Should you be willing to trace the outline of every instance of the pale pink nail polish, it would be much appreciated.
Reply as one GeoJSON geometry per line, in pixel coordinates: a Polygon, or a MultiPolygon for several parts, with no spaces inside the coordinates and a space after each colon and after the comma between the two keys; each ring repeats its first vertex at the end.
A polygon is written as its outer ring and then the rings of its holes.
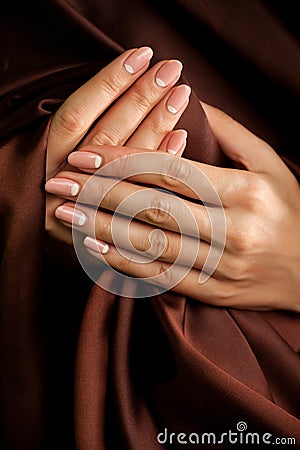
{"type": "Polygon", "coordinates": [[[68,162],[72,165],[79,168],[86,169],[97,169],[101,166],[102,160],[101,156],[97,154],[90,152],[80,151],[76,151],[71,153],[68,157],[68,162]]]}
{"type": "Polygon", "coordinates": [[[136,50],[132,53],[129,56],[125,61],[124,63],[124,67],[127,72],[131,74],[134,74],[141,70],[149,61],[152,58],[153,54],[153,50],[149,47],[141,47],[136,50]]]}
{"type": "Polygon", "coordinates": [[[85,223],[87,219],[86,215],[82,212],[74,209],[73,207],[65,205],[61,205],[55,210],[55,214],[56,218],[62,221],[78,226],[83,226],[85,223]]]}
{"type": "Polygon", "coordinates": [[[170,83],[179,78],[181,72],[183,67],[181,62],[176,60],[170,60],[163,64],[158,70],[155,76],[155,80],[157,85],[161,87],[165,87],[169,85],[170,83]]]}
{"type": "Polygon", "coordinates": [[[176,87],[171,93],[168,99],[167,98],[166,106],[169,112],[173,114],[177,114],[183,106],[187,104],[191,91],[190,87],[186,85],[181,85],[177,87],[176,87]]]}
{"type": "Polygon", "coordinates": [[[170,154],[175,155],[185,148],[186,144],[187,136],[187,132],[184,130],[177,130],[172,133],[168,142],[167,145],[166,151],[170,154]]]}
{"type": "Polygon", "coordinates": [[[80,185],[77,183],[75,181],[63,178],[53,178],[49,180],[48,180],[45,186],[46,191],[49,193],[57,195],[74,197],[75,196],[79,193],[80,189],[80,185]]]}
{"type": "Polygon", "coordinates": [[[109,250],[109,245],[106,243],[97,239],[87,236],[84,240],[84,244],[88,249],[92,250],[97,253],[106,254],[109,250]]]}

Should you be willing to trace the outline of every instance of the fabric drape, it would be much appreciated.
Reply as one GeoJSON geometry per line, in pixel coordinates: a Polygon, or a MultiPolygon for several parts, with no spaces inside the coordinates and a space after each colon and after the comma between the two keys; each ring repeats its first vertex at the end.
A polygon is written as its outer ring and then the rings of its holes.
{"type": "MultiPolygon", "coordinates": [[[[158,433],[214,433],[218,436],[230,430],[236,431],[237,422],[245,422],[249,432],[296,438],[300,447],[300,316],[289,312],[255,312],[208,306],[194,299],[169,292],[152,298],[138,299],[120,298],[93,284],[79,264],[67,265],[51,257],[45,249],[44,210],[45,155],[50,121],[57,108],[73,91],[124,50],[135,46],[150,45],[154,50],[154,62],[164,58],[180,58],[184,65],[183,78],[193,89],[191,101],[179,124],[190,132],[185,157],[220,166],[230,165],[219,148],[198,99],[208,102],[224,110],[273,146],[299,178],[300,172],[298,125],[300,82],[299,16],[296,1],[280,2],[257,0],[242,2],[235,0],[167,0],[162,11],[161,2],[146,0],[47,0],[41,1],[5,2],[1,13],[0,154],[0,229],[0,445],[5,450],[77,449],[82,450],[130,449],[134,450],[164,448],[157,440],[158,433]]],[[[182,448],[181,443],[167,441],[165,448],[182,448]]],[[[214,448],[232,448],[224,443],[214,448]]]]}

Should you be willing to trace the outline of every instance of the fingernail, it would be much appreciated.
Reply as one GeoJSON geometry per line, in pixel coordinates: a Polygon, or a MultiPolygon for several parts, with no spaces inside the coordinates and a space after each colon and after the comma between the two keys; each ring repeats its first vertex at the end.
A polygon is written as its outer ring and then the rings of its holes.
{"type": "Polygon", "coordinates": [[[84,240],[83,242],[86,247],[91,250],[92,250],[97,253],[106,254],[109,250],[109,245],[106,243],[97,239],[87,236],[84,240]]]}
{"type": "Polygon", "coordinates": [[[187,137],[187,133],[186,130],[177,130],[172,133],[170,138],[167,144],[167,152],[170,154],[175,155],[185,148],[186,144],[187,137]]]}
{"type": "Polygon", "coordinates": [[[102,162],[102,160],[101,156],[91,152],[79,151],[75,151],[68,155],[68,161],[71,165],[84,169],[96,169],[100,167],[102,162]]]}
{"type": "Polygon", "coordinates": [[[62,178],[53,178],[49,180],[45,183],[45,188],[47,192],[52,194],[66,196],[70,196],[74,197],[75,196],[79,193],[80,189],[80,185],[74,181],[68,179],[62,178]]]}
{"type": "Polygon", "coordinates": [[[175,114],[187,103],[191,92],[191,88],[189,86],[185,85],[180,85],[174,89],[167,100],[166,105],[167,108],[170,113],[175,114]]]}
{"type": "Polygon", "coordinates": [[[72,207],[64,205],[60,205],[55,211],[55,214],[56,218],[62,221],[78,226],[83,226],[85,223],[87,218],[86,216],[83,212],[76,210],[72,207]]]}
{"type": "Polygon", "coordinates": [[[155,76],[155,80],[157,85],[161,87],[165,87],[167,86],[173,81],[179,77],[183,67],[181,62],[176,60],[170,60],[163,64],[158,70],[155,76]]]}
{"type": "Polygon", "coordinates": [[[132,52],[129,56],[125,61],[124,63],[124,67],[127,72],[131,74],[134,74],[141,70],[153,56],[153,50],[149,47],[142,47],[132,52]]]}

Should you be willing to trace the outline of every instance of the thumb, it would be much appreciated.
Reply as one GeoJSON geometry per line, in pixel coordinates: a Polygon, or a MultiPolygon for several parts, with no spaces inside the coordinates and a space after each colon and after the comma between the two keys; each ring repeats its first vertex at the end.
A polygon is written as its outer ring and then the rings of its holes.
{"type": "Polygon", "coordinates": [[[274,175],[274,172],[282,174],[282,169],[289,170],[284,163],[274,150],[270,146],[224,112],[214,107],[203,102],[200,102],[205,112],[219,145],[222,150],[233,162],[251,172],[264,173],[269,173],[274,175]]]}

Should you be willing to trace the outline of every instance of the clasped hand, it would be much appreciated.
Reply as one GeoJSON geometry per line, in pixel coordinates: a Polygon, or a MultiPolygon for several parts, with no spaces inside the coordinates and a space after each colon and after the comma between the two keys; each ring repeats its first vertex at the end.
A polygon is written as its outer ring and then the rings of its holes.
{"type": "MultiPolygon", "coordinates": [[[[95,217],[88,205],[98,205],[104,179],[94,175],[92,188],[81,205],[75,207],[75,202],[89,178],[97,169],[121,158],[123,168],[130,160],[130,155],[157,150],[180,156],[185,145],[186,134],[182,131],[172,131],[188,102],[189,88],[185,86],[172,87],[179,78],[181,66],[178,62],[161,62],[141,76],[147,67],[147,62],[133,75],[120,69],[128,57],[128,51],[99,74],[97,82],[81,88],[67,100],[57,115],[60,120],[54,119],[49,141],[51,147],[58,136],[66,135],[52,160],[50,174],[56,173],[46,184],[49,200],[47,228],[56,238],[72,244],[70,230],[72,226],[82,232],[87,251],[110,266],[131,276],[150,280],[170,269],[171,276],[178,268],[174,262],[178,256],[183,239],[174,216],[184,214],[185,207],[192,212],[201,237],[201,244],[187,275],[173,287],[174,291],[213,305],[258,310],[282,309],[300,312],[299,292],[300,288],[300,194],[297,180],[275,151],[267,144],[220,110],[201,103],[221,149],[233,162],[236,168],[220,168],[176,157],[162,158],[162,172],[152,175],[140,174],[120,182],[104,197],[95,217]],[[205,283],[199,283],[199,275],[205,263],[212,244],[211,225],[205,204],[211,200],[203,198],[204,205],[187,186],[190,174],[188,168],[191,164],[203,173],[214,187],[221,201],[226,221],[226,241],[212,243],[217,247],[224,244],[224,250],[217,266],[205,283]],[[148,204],[141,205],[139,214],[130,222],[129,233],[132,246],[130,251],[149,253],[149,263],[140,264],[133,256],[128,258],[117,250],[112,234],[112,217],[119,204],[131,195],[143,191],[148,204]],[[102,113],[108,105],[120,95],[120,99],[98,122],[76,151],[70,153],[89,128],[91,116],[74,130],[61,128],[62,121],[60,115],[71,107],[85,111],[83,89],[96,90],[101,98],[102,113]],[[157,82],[159,70],[168,63],[178,74],[169,77],[169,84],[157,82]],[[158,187],[183,197],[181,211],[176,202],[176,213],[172,195],[165,192],[156,193],[158,187]],[[107,75],[118,72],[116,88],[108,90],[107,75]],[[52,169],[61,164],[60,157],[68,153],[68,165],[57,173],[52,169]],[[156,229],[163,230],[165,234],[159,233],[154,241],[151,237],[156,229]],[[167,165],[163,162],[172,158],[173,162],[167,165]],[[107,99],[107,91],[113,94],[107,99]],[[142,100],[141,106],[136,104],[142,100]]],[[[130,216],[136,206],[128,201],[122,214],[130,216]]],[[[195,238],[188,225],[183,233],[194,243],[195,238]]],[[[188,258],[179,264],[190,266],[188,258]]],[[[120,246],[126,246],[120,235],[120,246]]],[[[92,120],[96,119],[95,111],[92,120]]]]}

